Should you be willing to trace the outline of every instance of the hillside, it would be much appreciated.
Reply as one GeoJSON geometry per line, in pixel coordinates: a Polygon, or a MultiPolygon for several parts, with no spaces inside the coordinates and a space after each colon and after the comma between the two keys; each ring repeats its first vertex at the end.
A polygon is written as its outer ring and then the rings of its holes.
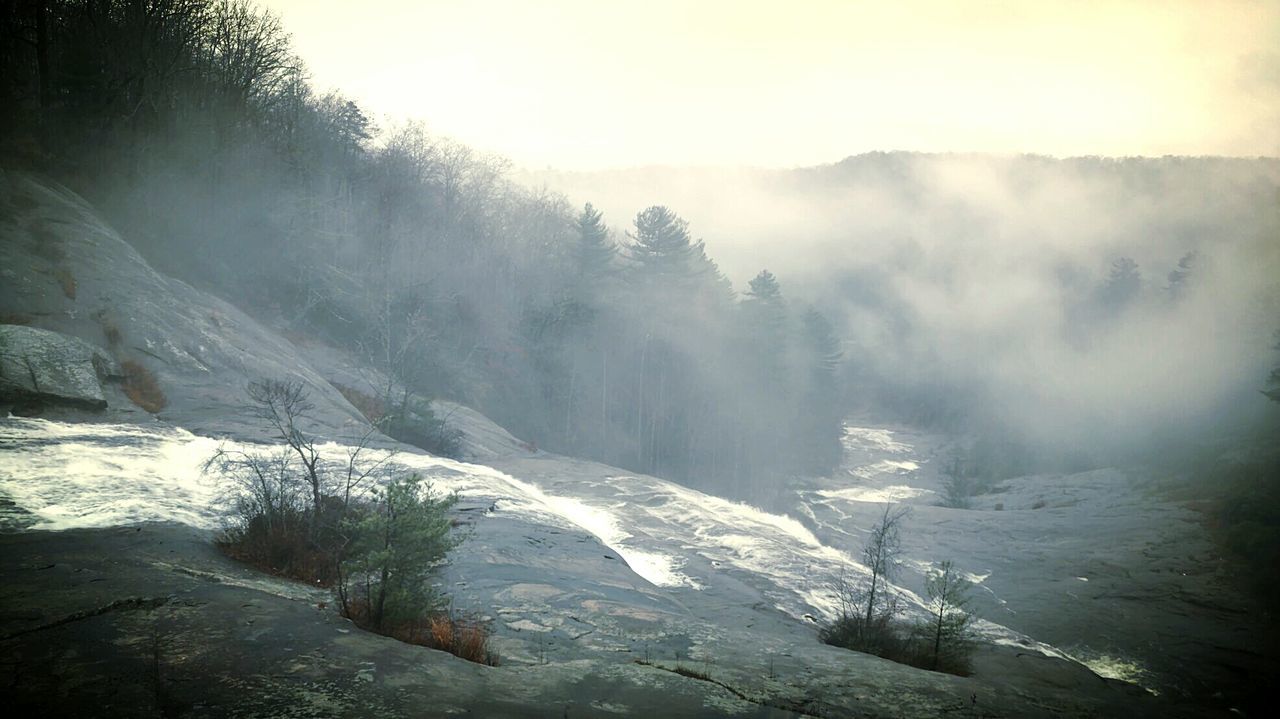
{"type": "MultiPolygon", "coordinates": [[[[483,464],[462,464],[383,439],[401,452],[393,461],[464,497],[454,516],[469,536],[440,577],[455,603],[491,619],[501,666],[487,668],[362,632],[337,617],[321,592],[258,575],[212,551],[209,541],[220,520],[216,492],[199,466],[221,437],[238,444],[262,439],[261,426],[237,401],[240,386],[262,372],[303,377],[316,399],[314,431],[337,441],[324,452],[340,461],[349,426],[360,417],[330,384],[368,372],[318,343],[299,348],[221,300],[154,271],[79,198],[35,178],[6,172],[3,248],[13,278],[0,309],[37,327],[75,337],[120,362],[136,357],[153,368],[167,407],[151,415],[136,408],[108,375],[103,385],[107,409],[62,408],[52,403],[28,409],[44,419],[1,419],[0,462],[9,533],[3,536],[6,586],[3,596],[3,659],[34,677],[7,687],[20,706],[65,709],[93,707],[120,714],[200,716],[293,707],[307,716],[353,715],[379,705],[387,715],[416,715],[430,696],[430,714],[480,706],[493,715],[650,716],[657,705],[673,716],[934,716],[951,710],[1015,716],[1191,715],[1243,696],[1221,677],[1196,686],[1181,669],[1151,664],[1152,676],[1127,675],[1162,691],[1159,697],[1123,681],[1103,679],[1071,655],[1107,649],[1106,628],[1069,648],[1043,643],[1040,635],[1060,637],[1061,591],[1063,569],[1122,593],[1148,584],[1131,576],[1142,556],[1107,552],[1119,536],[1144,532],[1135,513],[1096,513],[1106,483],[1084,476],[1047,483],[1031,477],[1003,497],[1003,510],[949,510],[921,504],[908,530],[911,571],[901,580],[903,597],[919,597],[920,571],[942,546],[984,586],[982,642],[969,678],[938,674],[818,643],[814,623],[830,616],[835,581],[866,576],[851,547],[882,498],[924,497],[937,490],[935,441],[896,429],[846,436],[845,469],[819,484],[795,486],[794,505],[771,511],[724,500],[656,478],[537,450],[464,406],[437,405],[463,433],[464,452],[483,464]],[[1044,544],[1047,517],[1067,528],[1078,510],[1097,518],[1100,530],[1044,544]],[[993,543],[958,527],[974,522],[1002,535],[1000,557],[984,553],[993,543]],[[95,313],[116,318],[120,341],[112,343],[95,313]],[[76,275],[75,293],[61,292],[58,270],[76,275]],[[1070,565],[1092,551],[1108,558],[1070,565]],[[1053,504],[1033,508],[1041,494],[1053,504]]],[[[1113,637],[1132,662],[1142,640],[1199,626],[1210,636],[1177,654],[1194,665],[1213,636],[1240,630],[1238,606],[1203,610],[1216,586],[1196,580],[1175,603],[1125,602],[1123,612],[1169,624],[1152,634],[1113,637]]],[[[1166,520],[1177,508],[1155,508],[1151,521],[1190,532],[1191,525],[1166,520]]],[[[1258,654],[1233,670],[1266,674],[1266,654],[1258,654]]],[[[1161,573],[1185,568],[1172,556],[1145,570],[1161,573]]]]}

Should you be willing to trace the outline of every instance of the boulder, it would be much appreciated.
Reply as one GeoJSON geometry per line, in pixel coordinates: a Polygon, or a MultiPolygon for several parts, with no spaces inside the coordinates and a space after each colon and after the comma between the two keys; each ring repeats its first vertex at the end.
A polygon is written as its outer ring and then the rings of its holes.
{"type": "Polygon", "coordinates": [[[98,348],[80,339],[52,331],[17,325],[0,325],[0,403],[54,403],[102,410],[107,406],[100,378],[119,374],[114,361],[98,348]]]}

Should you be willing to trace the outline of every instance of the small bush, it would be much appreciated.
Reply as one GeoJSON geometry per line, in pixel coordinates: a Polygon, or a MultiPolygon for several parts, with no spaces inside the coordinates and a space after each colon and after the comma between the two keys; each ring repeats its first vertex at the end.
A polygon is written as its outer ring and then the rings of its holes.
{"type": "Polygon", "coordinates": [[[126,360],[121,364],[124,374],[124,380],[122,388],[127,397],[138,407],[150,413],[157,413],[167,406],[167,399],[162,391],[154,374],[138,362],[131,360],[126,360]]]}
{"type": "Polygon", "coordinates": [[[27,326],[31,324],[33,320],[31,316],[23,314],[8,312],[0,312],[0,325],[20,325],[27,326]]]}
{"type": "Polygon", "coordinates": [[[345,608],[354,600],[369,608],[368,625],[374,631],[383,632],[406,621],[412,621],[434,610],[439,602],[429,583],[431,571],[459,541],[452,533],[448,511],[457,500],[454,496],[437,496],[419,475],[395,478],[377,492],[374,502],[345,518],[342,532],[351,539],[343,551],[342,575],[338,584],[339,598],[345,608]]]}
{"type": "Polygon", "coordinates": [[[66,253],[63,247],[63,242],[61,237],[46,225],[42,223],[31,230],[32,238],[31,249],[32,253],[52,263],[60,263],[66,259],[66,253]]]}
{"type": "Polygon", "coordinates": [[[970,497],[977,493],[976,483],[966,471],[959,457],[954,457],[942,473],[943,475],[941,505],[952,508],[965,509],[970,508],[970,497]]]}
{"type": "Polygon", "coordinates": [[[60,268],[53,271],[53,275],[59,284],[62,291],[65,297],[70,300],[75,300],[77,295],[77,283],[73,274],[68,270],[60,268]]]}
{"type": "Polygon", "coordinates": [[[118,348],[122,341],[122,335],[118,326],[109,318],[103,317],[100,322],[108,347],[114,350],[118,348]]]}
{"type": "Polygon", "coordinates": [[[838,618],[820,630],[819,639],[826,644],[869,654],[918,668],[964,676],[969,674],[969,645],[957,643],[949,645],[935,657],[927,627],[891,617],[878,616],[868,625],[860,615],[846,615],[838,618]]]}
{"type": "Polygon", "coordinates": [[[261,515],[241,527],[225,529],[217,541],[218,547],[230,557],[254,566],[271,574],[321,586],[332,586],[337,577],[335,555],[308,540],[309,516],[304,512],[291,512],[280,517],[277,523],[268,523],[261,515]]]}
{"type": "Polygon", "coordinates": [[[489,646],[491,631],[486,623],[449,611],[436,611],[384,625],[381,629],[373,629],[371,608],[366,600],[358,599],[348,601],[341,614],[363,629],[384,635],[406,643],[448,652],[460,658],[479,664],[497,666],[499,662],[497,655],[489,646]]]}
{"type": "Polygon", "coordinates": [[[377,425],[382,422],[386,415],[385,403],[380,399],[357,389],[341,384],[334,383],[333,386],[372,424],[377,425]]]}
{"type": "MultiPolygon", "coordinates": [[[[337,579],[337,548],[342,539],[332,529],[313,541],[310,535],[312,526],[310,508],[305,492],[294,471],[291,455],[286,450],[266,451],[261,450],[241,451],[221,448],[205,463],[205,472],[215,472],[222,482],[223,500],[229,509],[226,525],[216,543],[227,555],[273,574],[330,587],[337,579]]],[[[335,500],[331,499],[320,504],[328,519],[323,526],[332,527],[337,521],[342,506],[335,500]]]]}
{"type": "Polygon", "coordinates": [[[423,417],[415,413],[409,416],[399,413],[393,413],[385,417],[380,427],[387,435],[397,440],[420,448],[439,456],[454,458],[460,458],[462,433],[447,426],[444,420],[438,419],[433,414],[423,417]]]}

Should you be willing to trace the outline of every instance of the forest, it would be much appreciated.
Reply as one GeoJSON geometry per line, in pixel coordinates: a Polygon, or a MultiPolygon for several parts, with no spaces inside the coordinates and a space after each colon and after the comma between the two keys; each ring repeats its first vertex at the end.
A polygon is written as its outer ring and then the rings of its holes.
{"type": "Polygon", "coordinates": [[[278,16],[245,0],[73,0],[7,3],[0,13],[4,161],[48,175],[94,201],[153,265],[201,288],[213,290],[302,341],[324,342],[353,352],[394,379],[396,386],[357,388],[393,410],[412,396],[453,399],[476,407],[543,449],[573,454],[745,497],[790,474],[828,472],[839,460],[844,397],[839,386],[841,343],[824,314],[787,296],[783,282],[762,269],[737,293],[678,208],[660,205],[661,187],[630,216],[605,217],[590,205],[576,207],[555,191],[528,189],[510,179],[510,163],[431,132],[422,122],[375,121],[351,98],[315,89],[278,16]]]}

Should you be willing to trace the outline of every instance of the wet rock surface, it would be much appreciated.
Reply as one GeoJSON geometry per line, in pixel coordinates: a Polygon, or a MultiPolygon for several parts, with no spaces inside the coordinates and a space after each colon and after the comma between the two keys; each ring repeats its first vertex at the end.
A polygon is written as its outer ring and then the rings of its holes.
{"type": "Polygon", "coordinates": [[[6,669],[3,681],[7,704],[24,715],[137,716],[440,716],[457,714],[500,717],[650,715],[657,700],[666,716],[788,717],[793,713],[742,699],[725,688],[633,662],[564,661],[537,665],[486,667],[361,631],[335,613],[325,592],[259,576],[220,557],[209,547],[208,534],[166,524],[144,527],[1,536],[4,587],[0,594],[0,662],[6,669]]]}
{"type": "Polygon", "coordinates": [[[308,430],[339,443],[366,425],[333,384],[355,387],[377,373],[321,345],[295,345],[222,300],[155,272],[81,200],[65,190],[18,174],[0,172],[0,310],[150,367],[169,401],[155,417],[133,406],[113,382],[102,388],[105,413],[45,412],[72,423],[0,419],[0,528],[24,532],[0,535],[0,654],[6,695],[24,714],[138,716],[735,716],[1195,716],[1230,704],[1190,702],[1174,691],[1157,698],[1133,684],[1110,680],[1036,642],[1143,657],[1169,656],[1159,675],[1195,677],[1206,646],[1219,645],[1227,663],[1207,669],[1193,698],[1242,681],[1222,679],[1242,666],[1265,673],[1247,616],[1216,583],[1202,535],[1179,509],[1144,500],[1138,489],[1117,493],[1114,475],[1024,478],[971,510],[935,507],[937,449],[924,436],[875,429],[851,454],[847,475],[802,482],[769,513],[619,469],[541,452],[465,406],[436,402],[434,412],[462,432],[465,456],[487,467],[443,463],[402,446],[402,463],[464,493],[457,517],[469,537],[438,577],[456,608],[489,618],[503,666],[485,667],[360,631],[336,615],[327,592],[263,576],[219,556],[210,543],[218,493],[195,469],[223,437],[262,442],[262,426],[243,411],[243,385],[258,377],[296,377],[308,385],[316,405],[308,430]],[[902,584],[917,591],[926,561],[949,558],[982,580],[979,608],[1003,642],[982,645],[971,678],[935,674],[819,644],[814,620],[829,603],[833,570],[846,566],[885,498],[917,506],[904,540],[913,568],[902,584]],[[144,523],[159,516],[188,526],[144,523]]]}
{"type": "MultiPolygon", "coordinates": [[[[19,172],[0,170],[0,310],[11,320],[83,340],[118,362],[135,361],[153,374],[167,401],[158,418],[204,434],[232,434],[265,438],[264,428],[243,411],[245,383],[265,377],[291,377],[306,384],[316,408],[310,423],[315,432],[337,437],[355,431],[349,425],[362,421],[360,414],[328,382],[299,357],[293,344],[222,299],[157,272],[82,199],[62,187],[19,172]]],[[[107,405],[106,420],[127,422],[151,422],[152,416],[134,405],[115,384],[108,384],[93,406],[107,405]]]]}
{"type": "Polygon", "coordinates": [[[101,410],[107,407],[100,379],[121,374],[119,368],[104,351],[80,339],[37,328],[13,325],[0,325],[0,403],[22,406],[52,404],[101,410]]]}
{"type": "Polygon", "coordinates": [[[468,582],[458,599],[485,597],[492,608],[502,666],[486,667],[361,631],[336,614],[328,592],[258,574],[217,554],[207,532],[166,524],[95,530],[0,535],[0,655],[6,701],[25,714],[120,716],[656,716],[1093,716],[1118,712],[1168,716],[1170,707],[1056,660],[1005,654],[1003,662],[1036,665],[1040,680],[1015,682],[953,677],[908,669],[876,658],[817,645],[803,628],[777,616],[772,625],[733,626],[752,609],[724,607],[725,622],[709,623],[674,599],[659,596],[587,537],[544,531],[541,548],[513,552],[510,533],[529,534],[532,527],[497,520],[475,531],[466,560],[450,567],[448,579],[468,582]],[[683,676],[690,669],[707,679],[683,676]]]}

